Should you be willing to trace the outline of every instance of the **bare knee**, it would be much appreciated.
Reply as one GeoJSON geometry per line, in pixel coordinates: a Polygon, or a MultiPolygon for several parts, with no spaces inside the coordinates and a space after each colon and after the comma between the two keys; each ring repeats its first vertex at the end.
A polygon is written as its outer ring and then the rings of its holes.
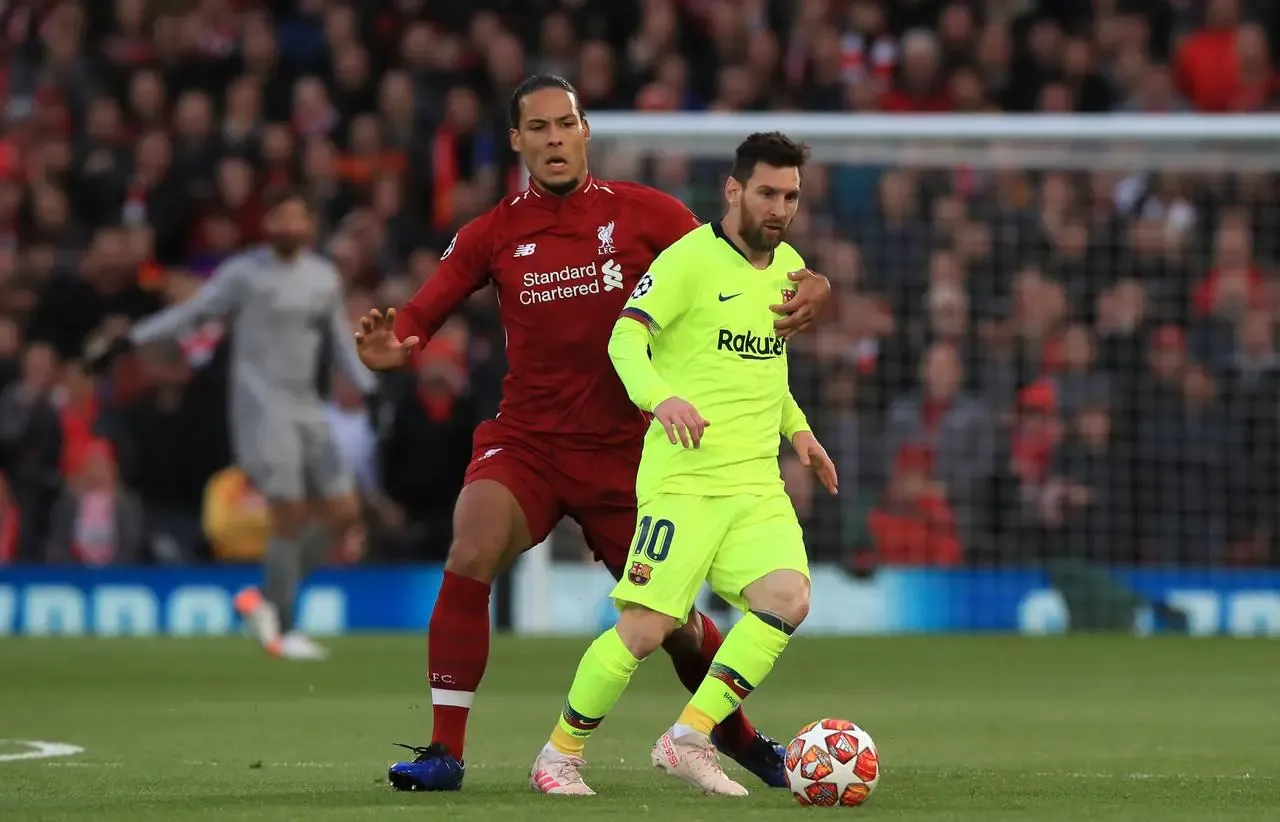
{"type": "Polygon", "coordinates": [[[272,535],[284,539],[293,539],[299,536],[307,524],[311,512],[306,502],[301,500],[275,500],[270,503],[271,523],[272,535]]]}
{"type": "Polygon", "coordinates": [[[807,577],[797,571],[785,570],[771,573],[747,586],[743,594],[752,612],[763,618],[767,616],[775,618],[778,622],[777,627],[790,633],[802,623],[809,613],[810,597],[810,583],[807,577]]]}
{"type": "Polygon", "coordinates": [[[464,577],[489,582],[512,560],[530,547],[530,539],[523,512],[512,494],[502,485],[491,480],[482,480],[465,487],[454,509],[454,536],[445,565],[445,570],[464,577]]]}
{"type": "Polygon", "coordinates": [[[450,546],[444,567],[446,571],[461,576],[485,582],[491,582],[497,575],[503,563],[504,549],[502,543],[477,537],[473,534],[456,534],[450,546]]]}
{"type": "Polygon", "coordinates": [[[686,654],[700,650],[703,640],[702,617],[695,607],[690,612],[688,619],[681,625],[669,634],[663,644],[664,649],[670,654],[675,655],[686,654]]]}
{"type": "Polygon", "coordinates": [[[676,619],[637,604],[626,604],[620,614],[616,629],[624,645],[635,658],[643,660],[663,644],[676,628],[676,619]]]}

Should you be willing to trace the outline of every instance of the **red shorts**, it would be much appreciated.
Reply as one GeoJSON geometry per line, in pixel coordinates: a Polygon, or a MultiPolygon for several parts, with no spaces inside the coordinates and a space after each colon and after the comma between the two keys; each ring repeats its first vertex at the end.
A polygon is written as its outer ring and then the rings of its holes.
{"type": "Polygon", "coordinates": [[[465,484],[484,479],[496,481],[509,490],[521,505],[534,546],[544,541],[562,517],[571,517],[581,526],[589,549],[617,578],[626,562],[636,523],[635,480],[642,449],[642,440],[600,450],[558,449],[526,433],[512,429],[498,419],[485,421],[474,431],[472,459],[465,474],[465,484]]]}

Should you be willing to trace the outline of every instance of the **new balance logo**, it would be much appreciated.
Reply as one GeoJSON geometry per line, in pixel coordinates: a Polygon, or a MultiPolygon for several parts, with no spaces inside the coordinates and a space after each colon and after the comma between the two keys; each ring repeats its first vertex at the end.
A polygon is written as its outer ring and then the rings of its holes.
{"type": "Polygon", "coordinates": [[[622,267],[612,259],[605,261],[601,268],[603,285],[606,292],[624,288],[622,267]]]}
{"type": "Polygon", "coordinates": [[[527,257],[533,255],[536,249],[536,243],[527,243],[516,246],[513,257],[517,258],[522,257],[527,257]]]}

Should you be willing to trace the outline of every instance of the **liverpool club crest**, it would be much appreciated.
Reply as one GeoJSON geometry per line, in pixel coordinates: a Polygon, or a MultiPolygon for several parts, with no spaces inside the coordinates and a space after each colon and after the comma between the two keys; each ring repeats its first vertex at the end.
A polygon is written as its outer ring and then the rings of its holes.
{"type": "Polygon", "coordinates": [[[615,222],[611,221],[609,223],[599,226],[597,230],[597,236],[599,243],[598,256],[616,253],[613,237],[615,226],[615,222]]]}

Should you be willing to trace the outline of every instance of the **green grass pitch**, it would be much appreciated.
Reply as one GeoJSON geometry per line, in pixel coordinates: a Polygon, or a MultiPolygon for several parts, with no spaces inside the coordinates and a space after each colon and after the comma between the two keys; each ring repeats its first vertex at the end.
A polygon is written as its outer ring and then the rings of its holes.
{"type": "Polygon", "coordinates": [[[884,773],[875,795],[860,809],[805,809],[740,773],[753,795],[743,799],[703,797],[648,768],[648,749],[686,699],[662,655],[647,663],[589,746],[587,779],[601,796],[587,799],[535,796],[526,785],[527,767],[552,726],[585,640],[498,639],[471,724],[467,788],[457,794],[397,794],[385,784],[385,768],[398,754],[391,742],[426,743],[431,711],[423,674],[425,642],[417,637],[355,637],[333,642],[334,659],[313,665],[268,661],[245,639],[0,640],[0,739],[66,743],[84,752],[56,758],[13,760],[27,747],[0,741],[0,818],[3,822],[213,820],[601,820],[763,820],[807,814],[854,814],[866,819],[959,822],[1090,820],[1274,820],[1280,787],[1280,658],[1268,641],[1099,638],[900,638],[798,639],[747,705],[758,726],[784,740],[806,722],[826,715],[852,719],[870,730],[879,745],[884,773]]]}

